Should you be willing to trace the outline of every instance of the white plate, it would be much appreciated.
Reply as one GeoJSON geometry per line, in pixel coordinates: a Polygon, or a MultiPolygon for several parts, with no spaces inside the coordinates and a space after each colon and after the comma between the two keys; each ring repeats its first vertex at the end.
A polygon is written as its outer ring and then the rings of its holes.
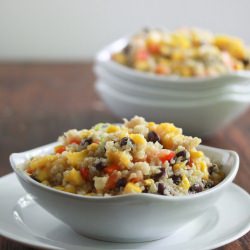
{"type": "Polygon", "coordinates": [[[100,249],[175,249],[181,250],[212,249],[231,242],[239,238],[245,234],[250,230],[250,195],[235,184],[230,185],[230,186],[218,202],[213,209],[202,215],[183,227],[174,234],[167,238],[152,242],[131,244],[103,242],[86,238],[75,233],[67,226],[52,216],[34,202],[30,196],[25,194],[25,192],[17,180],[14,174],[10,174],[0,178],[0,198],[1,202],[0,213],[0,234],[11,239],[31,246],[49,249],[69,249],[73,250],[100,249]]]}

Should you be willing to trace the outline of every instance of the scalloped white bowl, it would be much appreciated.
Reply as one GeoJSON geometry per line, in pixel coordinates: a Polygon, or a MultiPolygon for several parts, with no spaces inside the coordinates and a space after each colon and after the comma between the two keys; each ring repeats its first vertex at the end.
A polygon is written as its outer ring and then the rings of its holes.
{"type": "Polygon", "coordinates": [[[75,231],[85,236],[106,241],[123,242],[139,242],[155,240],[168,236],[193,219],[199,216],[212,207],[235,177],[238,170],[239,162],[239,158],[236,152],[203,146],[199,147],[214,161],[221,164],[226,175],[224,180],[215,187],[207,191],[187,196],[179,197],[170,197],[151,194],[140,194],[122,195],[110,197],[87,197],[63,192],[46,186],[35,181],[24,172],[24,165],[26,161],[32,157],[45,154],[52,152],[54,147],[58,143],[54,143],[21,153],[13,153],[10,157],[10,163],[24,189],[33,197],[36,202],[50,213],[68,225],[75,231]]]}
{"type": "Polygon", "coordinates": [[[170,89],[165,88],[165,89],[155,87],[146,85],[145,86],[138,84],[136,84],[128,80],[119,77],[112,74],[103,68],[99,66],[95,66],[94,70],[97,77],[99,82],[100,80],[104,84],[124,94],[130,95],[152,99],[159,100],[159,99],[166,100],[171,100],[175,101],[177,100],[181,101],[185,100],[195,100],[199,99],[201,100],[205,98],[222,97],[229,94],[238,94],[249,95],[249,103],[250,101],[250,83],[244,82],[236,84],[230,84],[225,86],[221,86],[215,89],[199,89],[191,90],[193,89],[183,91],[170,89]]]}
{"type": "Polygon", "coordinates": [[[136,114],[144,117],[150,121],[162,122],[167,121],[173,122],[177,126],[183,128],[185,133],[190,135],[203,136],[209,135],[215,132],[236,118],[248,108],[250,98],[250,94],[231,94],[198,100],[189,100],[187,101],[178,99],[174,101],[172,100],[156,100],[149,97],[147,98],[140,97],[132,94],[124,94],[107,85],[102,82],[98,82],[96,85],[96,89],[102,99],[111,110],[119,117],[124,117],[131,118],[136,114]]]}

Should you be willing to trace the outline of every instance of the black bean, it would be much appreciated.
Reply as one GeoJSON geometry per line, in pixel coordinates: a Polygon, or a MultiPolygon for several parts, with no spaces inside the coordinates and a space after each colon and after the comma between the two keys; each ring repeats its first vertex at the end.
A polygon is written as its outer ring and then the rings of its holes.
{"type": "Polygon", "coordinates": [[[245,58],[246,59],[242,59],[242,62],[246,68],[250,63],[250,60],[245,58]]]}
{"type": "Polygon", "coordinates": [[[131,45],[129,44],[127,45],[123,48],[123,52],[126,54],[129,54],[131,50],[131,45]]]}
{"type": "Polygon", "coordinates": [[[209,182],[207,182],[204,187],[205,189],[209,189],[215,186],[214,185],[211,181],[209,182]]]}
{"type": "Polygon", "coordinates": [[[102,162],[100,162],[96,164],[95,167],[98,171],[104,170],[103,169],[107,166],[102,162]]]}
{"type": "Polygon", "coordinates": [[[201,185],[199,184],[195,184],[193,185],[189,188],[189,192],[194,193],[198,193],[202,191],[203,189],[201,185]]]}
{"type": "Polygon", "coordinates": [[[135,144],[133,140],[127,137],[123,137],[120,142],[120,147],[123,147],[127,145],[127,144],[131,144],[131,147],[134,143],[135,144]]]}
{"type": "Polygon", "coordinates": [[[164,192],[165,188],[163,183],[159,183],[158,186],[158,191],[157,192],[162,195],[164,195],[164,192]]]}
{"type": "Polygon", "coordinates": [[[149,187],[147,186],[145,186],[143,191],[141,192],[144,193],[148,193],[149,189],[149,187]]]}
{"type": "Polygon", "coordinates": [[[211,176],[212,174],[217,166],[218,165],[214,164],[208,168],[208,171],[211,176]]]}
{"type": "Polygon", "coordinates": [[[178,157],[182,157],[184,159],[188,158],[187,157],[187,152],[185,150],[181,150],[183,151],[180,151],[177,153],[176,154],[177,159],[178,157]]]}
{"type": "Polygon", "coordinates": [[[118,188],[123,187],[127,184],[127,180],[124,176],[123,178],[119,179],[116,184],[117,189],[118,188]]]}
{"type": "Polygon", "coordinates": [[[182,180],[182,176],[180,175],[174,175],[170,177],[172,178],[172,179],[175,184],[178,185],[180,184],[182,180]]]}
{"type": "Polygon", "coordinates": [[[165,168],[160,168],[160,172],[152,176],[152,179],[156,182],[157,180],[158,182],[160,178],[165,175],[165,168]]]}
{"type": "Polygon", "coordinates": [[[154,142],[152,143],[159,142],[160,144],[160,139],[158,135],[153,131],[150,131],[148,134],[148,141],[154,142]]]}
{"type": "Polygon", "coordinates": [[[41,181],[36,178],[36,177],[31,175],[30,177],[34,180],[40,183],[41,181]]]}
{"type": "Polygon", "coordinates": [[[88,145],[92,144],[93,141],[92,138],[86,138],[88,139],[83,139],[80,144],[83,148],[87,148],[88,145]]]}

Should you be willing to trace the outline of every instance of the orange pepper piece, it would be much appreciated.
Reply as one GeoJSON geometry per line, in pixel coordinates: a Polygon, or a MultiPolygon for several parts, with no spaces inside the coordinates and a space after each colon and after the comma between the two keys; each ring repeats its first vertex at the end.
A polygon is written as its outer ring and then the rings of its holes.
{"type": "Polygon", "coordinates": [[[59,153],[60,154],[65,151],[66,151],[66,149],[64,145],[58,145],[60,146],[56,146],[54,149],[55,153],[59,153]]]}
{"type": "Polygon", "coordinates": [[[105,166],[104,171],[105,173],[110,175],[116,170],[120,170],[120,167],[117,165],[111,165],[106,167],[105,166]]]}
{"type": "Polygon", "coordinates": [[[116,173],[112,173],[109,177],[109,178],[106,184],[105,189],[110,190],[110,189],[114,189],[116,185],[117,179],[117,175],[116,173]]]}

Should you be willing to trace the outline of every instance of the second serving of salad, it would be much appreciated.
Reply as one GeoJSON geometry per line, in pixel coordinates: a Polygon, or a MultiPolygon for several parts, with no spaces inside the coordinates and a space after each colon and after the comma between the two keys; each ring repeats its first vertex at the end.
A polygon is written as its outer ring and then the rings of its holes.
{"type": "Polygon", "coordinates": [[[149,72],[160,75],[176,75],[184,77],[198,77],[213,76],[239,70],[250,70],[250,49],[246,47],[241,39],[226,35],[214,34],[204,30],[199,29],[183,28],[173,32],[169,32],[158,29],[147,29],[132,36],[129,40],[127,45],[124,49],[113,54],[112,59],[118,63],[142,72],[149,72]]]}
{"type": "Polygon", "coordinates": [[[130,120],[124,120],[123,124],[100,123],[94,126],[90,129],[76,130],[70,130],[63,135],[59,140],[61,144],[54,148],[54,152],[48,155],[35,157],[28,161],[25,167],[25,171],[30,177],[39,182],[50,187],[63,191],[86,196],[111,196],[132,193],[147,193],[170,196],[174,196],[187,195],[202,192],[213,187],[223,180],[224,174],[220,166],[213,162],[201,151],[196,148],[201,142],[200,138],[186,136],[182,134],[182,129],[176,127],[170,123],[163,123],[157,124],[153,122],[147,122],[144,118],[136,116],[130,120]]]}

